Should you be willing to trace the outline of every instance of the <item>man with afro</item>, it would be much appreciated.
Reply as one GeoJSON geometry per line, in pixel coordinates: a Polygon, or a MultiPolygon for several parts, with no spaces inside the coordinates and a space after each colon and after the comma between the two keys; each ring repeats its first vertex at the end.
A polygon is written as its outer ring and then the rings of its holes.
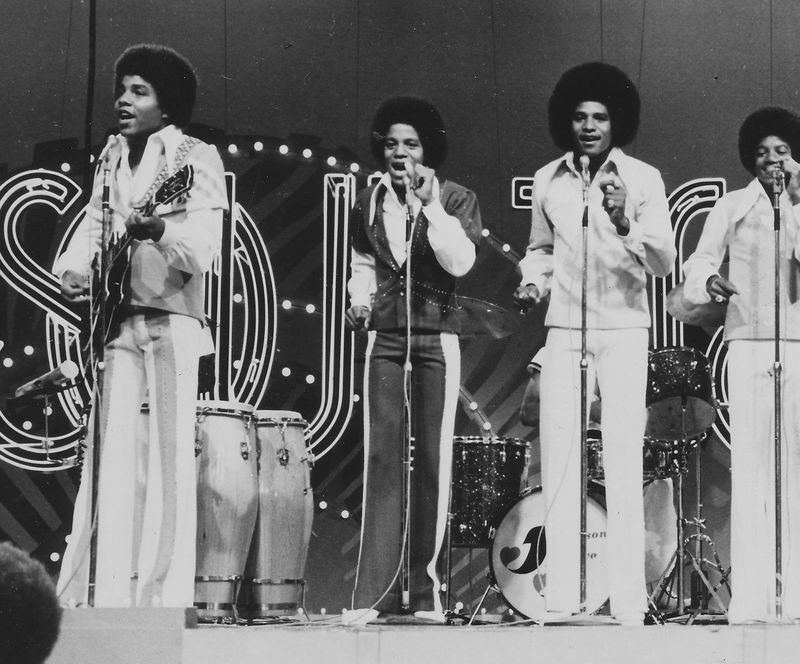
{"type": "Polygon", "coordinates": [[[383,613],[396,614],[408,609],[419,619],[444,622],[437,563],[444,539],[448,502],[455,414],[460,384],[459,321],[455,282],[473,267],[482,226],[476,194],[437,174],[446,154],[447,141],[443,121],[434,104],[416,97],[395,97],[383,101],[375,114],[370,141],[372,153],[383,174],[379,181],[359,193],[352,213],[352,251],[347,322],[351,329],[369,329],[364,381],[364,452],[365,460],[361,543],[351,611],[342,616],[345,623],[365,623],[383,613]],[[403,451],[409,435],[414,436],[414,469],[411,475],[410,505],[406,506],[403,493],[403,451]],[[404,607],[399,570],[405,553],[409,559],[408,606],[404,607]],[[413,368],[409,404],[404,399],[406,357],[413,368]],[[402,524],[408,507],[410,550],[404,550],[402,524]],[[407,412],[411,415],[410,431],[405,428],[407,412]]]}
{"type": "MultiPolygon", "coordinates": [[[[211,339],[204,310],[204,277],[221,245],[223,212],[228,206],[221,159],[215,148],[182,133],[193,112],[197,82],[191,63],[169,47],[141,43],[125,50],[115,64],[113,95],[118,130],[102,153],[87,213],[54,266],[64,297],[72,303],[88,299],[87,282],[95,257],[101,250],[105,171],[109,173],[107,200],[114,232],[131,239],[122,298],[106,335],[104,383],[99,419],[101,447],[98,489],[95,606],[192,606],[194,592],[196,505],[194,438],[198,358],[206,352],[211,339]],[[140,466],[149,468],[144,524],[134,533],[137,420],[144,400],[149,402],[149,445],[140,466]],[[191,190],[151,210],[148,205],[168,177],[192,171],[191,190]]],[[[94,515],[90,514],[92,450],[87,453],[75,508],[72,534],[62,565],[58,589],[67,604],[81,604],[87,601],[89,545],[94,515]]]]}
{"type": "Polygon", "coordinates": [[[565,154],[534,173],[534,198],[529,246],[520,264],[521,284],[513,295],[523,308],[550,298],[545,324],[548,328],[541,379],[540,432],[542,451],[542,485],[546,505],[547,571],[544,621],[555,621],[580,611],[580,481],[583,234],[582,221],[587,214],[586,360],[588,386],[599,386],[608,515],[607,536],[608,582],[612,615],[623,624],[643,625],[646,600],[642,479],[642,445],[645,431],[650,315],[646,291],[647,275],[666,276],[671,270],[676,256],[663,180],[655,168],[624,153],[620,147],[634,140],[639,124],[640,98],[634,85],[622,71],[606,63],[590,62],[566,71],[556,85],[549,102],[549,129],[554,142],[565,154]]]}
{"type": "Polygon", "coordinates": [[[800,463],[800,268],[800,163],[800,118],[795,112],[779,107],[764,107],[746,117],[739,131],[739,154],[742,165],[754,178],[744,188],[729,192],[718,200],[706,219],[696,250],[685,264],[685,296],[691,303],[725,306],[724,340],[727,344],[728,390],[731,444],[731,558],[733,593],[728,611],[730,623],[776,622],[776,556],[774,459],[775,395],[773,379],[775,354],[775,299],[776,291],[774,209],[775,195],[780,213],[780,259],[778,289],[780,293],[780,345],[782,412],[782,466],[785,474],[783,484],[782,557],[783,620],[800,620],[800,530],[795,525],[800,517],[800,486],[796,480],[800,463]],[[721,277],[719,269],[725,257],[729,257],[729,278],[721,277]]]}
{"type": "Polygon", "coordinates": [[[42,564],[32,558],[25,552],[8,542],[1,542],[0,547],[0,662],[7,664],[43,664],[50,654],[59,636],[62,614],[53,582],[42,564]]]}

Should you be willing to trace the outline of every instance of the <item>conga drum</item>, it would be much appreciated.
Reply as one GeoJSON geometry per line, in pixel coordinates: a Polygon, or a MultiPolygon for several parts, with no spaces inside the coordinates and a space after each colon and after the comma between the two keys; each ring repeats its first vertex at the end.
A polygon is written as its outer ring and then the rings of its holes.
{"type": "Polygon", "coordinates": [[[310,483],[311,454],[306,445],[307,422],[297,412],[261,410],[255,412],[255,427],[258,452],[258,515],[239,602],[239,614],[249,619],[293,615],[302,607],[305,581],[304,572],[313,518],[313,495],[310,483]]]}
{"type": "Polygon", "coordinates": [[[195,606],[201,619],[236,617],[236,602],[255,526],[258,509],[257,453],[253,423],[253,407],[246,404],[223,401],[200,401],[197,406],[195,447],[197,475],[197,554],[195,584],[195,606]]]}

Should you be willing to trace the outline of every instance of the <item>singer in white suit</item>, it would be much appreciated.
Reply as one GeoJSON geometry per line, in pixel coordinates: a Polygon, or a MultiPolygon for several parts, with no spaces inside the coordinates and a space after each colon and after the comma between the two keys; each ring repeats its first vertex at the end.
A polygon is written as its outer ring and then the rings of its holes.
{"type": "MultiPolygon", "coordinates": [[[[210,338],[204,311],[204,273],[210,269],[221,244],[223,213],[227,205],[222,163],[215,148],[182,133],[193,111],[197,82],[191,63],[170,48],[148,44],[129,47],[115,64],[114,98],[119,131],[100,161],[110,172],[108,199],[113,229],[132,237],[129,270],[117,319],[106,340],[103,394],[99,414],[101,434],[98,492],[96,593],[95,606],[192,606],[194,598],[196,499],[194,436],[199,356],[208,352],[210,338]],[[136,432],[142,401],[149,401],[149,424],[146,493],[141,532],[135,532],[136,432]],[[142,207],[167,178],[186,165],[194,170],[190,191],[144,215],[142,207]]],[[[100,251],[104,168],[99,169],[86,215],[52,270],[61,278],[61,293],[70,301],[86,300],[87,278],[94,256],[100,251]]],[[[86,603],[91,518],[89,507],[92,450],[88,450],[75,508],[72,533],[62,566],[58,590],[64,603],[86,603]]]]}
{"type": "Polygon", "coordinates": [[[724,329],[728,355],[728,395],[731,436],[731,543],[732,597],[728,612],[730,623],[771,622],[776,621],[776,558],[774,456],[775,405],[773,376],[775,325],[775,262],[774,203],[780,211],[780,347],[782,407],[782,544],[783,620],[800,620],[800,404],[800,198],[800,165],[794,158],[800,154],[800,117],[784,108],[766,107],[747,116],[739,131],[739,157],[746,170],[755,177],[747,186],[722,196],[707,217],[697,249],[685,264],[685,296],[696,304],[714,301],[727,306],[724,329]],[[729,255],[729,279],[717,273],[725,256],[729,255]]]}
{"type": "Polygon", "coordinates": [[[638,129],[640,102],[636,87],[621,70],[603,63],[585,63],[566,72],[557,83],[549,103],[549,127],[554,143],[567,153],[538,170],[534,179],[534,198],[529,246],[520,264],[521,284],[513,295],[523,308],[550,297],[545,323],[548,329],[541,383],[542,486],[546,504],[547,579],[545,593],[546,621],[556,621],[580,612],[580,495],[582,284],[582,224],[585,189],[588,201],[586,322],[587,336],[588,385],[598,384],[602,403],[602,428],[607,507],[608,579],[612,614],[623,624],[642,625],[647,605],[645,584],[642,447],[646,421],[645,405],[650,318],[646,292],[647,274],[665,276],[671,272],[676,256],[663,180],[655,168],[626,154],[618,147],[632,141],[638,129]]]}

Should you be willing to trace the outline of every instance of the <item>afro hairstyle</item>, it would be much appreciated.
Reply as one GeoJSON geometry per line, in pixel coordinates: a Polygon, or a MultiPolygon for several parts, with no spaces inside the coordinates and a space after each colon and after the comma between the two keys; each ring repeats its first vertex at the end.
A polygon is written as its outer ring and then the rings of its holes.
{"type": "Polygon", "coordinates": [[[179,127],[184,127],[190,122],[195,103],[197,87],[197,77],[192,65],[186,58],[169,47],[153,44],[137,44],[127,48],[115,62],[114,99],[118,97],[123,77],[137,75],[152,85],[155,90],[160,107],[168,117],[168,121],[179,127]]]}
{"type": "Polygon", "coordinates": [[[370,148],[376,163],[383,167],[384,157],[383,151],[385,138],[391,126],[398,124],[412,125],[419,135],[424,154],[424,165],[437,169],[445,160],[447,149],[447,141],[444,123],[438,109],[430,102],[422,98],[410,96],[398,96],[383,100],[375,112],[370,139],[370,148]]]}
{"type": "Polygon", "coordinates": [[[800,117],[792,111],[781,107],[764,107],[753,112],[745,119],[740,128],[738,145],[740,160],[746,170],[754,175],[755,171],[756,149],[759,143],[767,136],[776,136],[788,143],[795,158],[800,157],[800,117]]]}
{"type": "Polygon", "coordinates": [[[53,582],[43,565],[9,542],[1,542],[0,547],[0,660],[6,664],[43,664],[51,652],[59,636],[62,612],[53,582]]]}
{"type": "Polygon", "coordinates": [[[555,143],[561,150],[568,151],[574,149],[575,144],[572,126],[572,117],[577,106],[583,102],[592,101],[602,103],[608,109],[611,126],[611,141],[613,146],[621,146],[630,143],[635,137],[638,129],[640,116],[640,98],[636,87],[626,74],[614,66],[600,62],[589,62],[577,66],[565,72],[558,81],[549,100],[548,113],[550,134],[555,143]]]}

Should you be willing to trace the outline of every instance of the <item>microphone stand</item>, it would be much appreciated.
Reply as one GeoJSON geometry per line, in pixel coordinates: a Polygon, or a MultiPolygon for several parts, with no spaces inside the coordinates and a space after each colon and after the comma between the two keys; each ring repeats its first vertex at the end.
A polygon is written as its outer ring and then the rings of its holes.
{"type": "Polygon", "coordinates": [[[773,175],[774,256],[774,305],[775,315],[773,381],[774,387],[774,415],[775,427],[774,431],[775,479],[775,522],[776,536],[775,559],[775,607],[776,617],[779,621],[782,616],[783,593],[782,582],[782,481],[781,442],[782,411],[781,400],[781,379],[782,367],[780,357],[780,314],[781,310],[780,297],[780,229],[781,223],[780,196],[784,188],[784,175],[782,169],[778,168],[773,175]]]}
{"type": "Polygon", "coordinates": [[[580,512],[580,613],[585,613],[586,609],[587,501],[587,445],[588,411],[587,407],[588,387],[587,338],[587,294],[588,252],[588,210],[589,188],[588,156],[581,156],[583,200],[582,231],[582,280],[581,303],[581,335],[580,384],[581,414],[580,428],[581,438],[580,461],[580,481],[581,489],[580,512]]]}
{"type": "Polygon", "coordinates": [[[91,460],[92,465],[91,474],[90,518],[91,528],[88,579],[88,594],[87,599],[89,606],[94,606],[97,562],[97,521],[95,517],[98,507],[98,489],[102,419],[101,415],[104,367],[104,342],[106,331],[106,278],[109,267],[109,251],[112,229],[112,220],[110,206],[110,165],[108,157],[103,159],[103,176],[101,206],[102,220],[99,291],[96,295],[97,299],[96,321],[90,326],[93,339],[96,330],[100,331],[99,340],[94,346],[93,353],[95,360],[93,444],[91,460]]]}
{"type": "Polygon", "coordinates": [[[401,606],[404,611],[408,611],[410,607],[410,578],[411,574],[410,561],[411,531],[410,525],[411,515],[411,478],[413,458],[411,440],[412,411],[411,394],[412,384],[411,373],[412,369],[411,356],[411,249],[413,238],[414,214],[411,198],[411,189],[410,184],[406,182],[406,253],[405,270],[406,282],[405,286],[406,342],[406,354],[404,364],[404,410],[405,414],[404,429],[404,464],[403,483],[404,505],[402,557],[401,592],[401,606]]]}

